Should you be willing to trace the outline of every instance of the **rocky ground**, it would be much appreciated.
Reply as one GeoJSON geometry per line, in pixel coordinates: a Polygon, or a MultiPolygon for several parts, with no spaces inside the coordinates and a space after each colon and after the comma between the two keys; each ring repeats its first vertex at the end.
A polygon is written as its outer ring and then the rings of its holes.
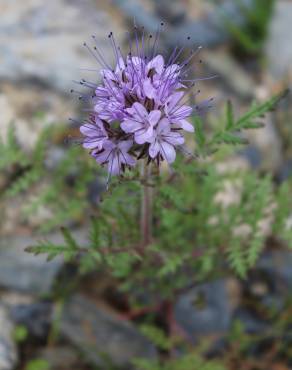
{"type": "MultiPolygon", "coordinates": [[[[194,0],[185,1],[185,11],[176,1],[165,7],[165,1],[155,3],[150,0],[137,1],[125,0],[101,1],[29,0],[22,2],[15,0],[0,0],[0,106],[1,116],[0,135],[4,142],[9,125],[14,124],[18,140],[26,151],[30,151],[45,125],[59,124],[79,113],[79,106],[70,94],[73,82],[88,73],[79,68],[96,68],[95,62],[82,45],[94,33],[106,59],[111,62],[115,59],[106,36],[111,30],[115,33],[118,43],[126,43],[125,30],[134,17],[152,32],[157,19],[166,18],[170,20],[170,31],[164,42],[165,47],[171,45],[176,32],[178,40],[190,32],[196,44],[207,46],[202,55],[205,72],[217,74],[221,79],[205,83],[205,94],[218,96],[218,105],[231,97],[242,110],[252,98],[264,99],[272,93],[292,84],[292,51],[291,44],[292,2],[278,0],[265,50],[265,63],[260,72],[251,73],[248,63],[242,64],[228,52],[228,36],[214,15],[213,7],[194,0]]],[[[69,281],[74,267],[68,266],[61,260],[49,261],[26,254],[23,250],[35,240],[34,232],[40,220],[28,219],[24,226],[19,214],[20,199],[11,199],[1,206],[0,237],[0,370],[45,370],[94,369],[110,359],[114,363],[127,367],[134,356],[153,358],[158,355],[156,349],[138,330],[134,324],[121,319],[120,315],[104,300],[103,280],[98,276],[92,277],[101,291],[93,293],[76,286],[73,290],[66,283],[62,288],[69,296],[62,300],[58,294],[58,283],[69,281]]],[[[240,321],[245,331],[274,338],[270,331],[269,320],[258,314],[254,306],[267,307],[272,305],[277,312],[291,312],[286,300],[292,288],[292,253],[271,248],[261,259],[255,272],[245,283],[232,277],[201,285],[179,297],[175,309],[176,320],[195,342],[198,338],[213,337],[210,357],[225,350],[226,338],[235,320],[240,321]],[[204,307],[193,305],[201,294],[204,298],[204,307]],[[247,304],[247,298],[253,303],[247,304]]],[[[289,105],[282,107],[285,113],[273,113],[267,125],[260,133],[250,135],[251,145],[239,155],[241,161],[256,169],[270,171],[280,182],[292,173],[291,130],[284,117],[291,117],[291,109],[289,105]]],[[[286,370],[290,368],[279,360],[271,370],[286,370]]],[[[76,230],[77,237],[84,241],[84,229],[76,230]]],[[[55,230],[49,238],[58,241],[61,235],[55,230]]],[[[286,340],[291,345],[291,327],[286,340]]]]}

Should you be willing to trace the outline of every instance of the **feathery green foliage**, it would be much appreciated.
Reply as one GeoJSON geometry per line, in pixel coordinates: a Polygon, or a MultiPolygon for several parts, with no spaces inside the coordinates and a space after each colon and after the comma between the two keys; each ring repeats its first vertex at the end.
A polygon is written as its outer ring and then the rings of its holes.
{"type": "Polygon", "coordinates": [[[158,360],[154,361],[144,360],[137,360],[133,362],[139,370],[192,370],[196,369],[205,370],[223,370],[227,369],[221,364],[216,361],[206,361],[203,357],[196,353],[190,353],[183,355],[178,358],[169,361],[163,362],[158,360]]]}
{"type": "MultiPolygon", "coordinates": [[[[291,203],[289,196],[292,184],[287,182],[280,186],[276,185],[271,177],[228,165],[228,146],[233,150],[246,143],[243,130],[261,128],[263,115],[272,110],[284,94],[280,94],[261,104],[253,104],[248,112],[236,118],[231,103],[227,104],[224,114],[208,132],[199,118],[195,120],[196,131],[194,137],[196,159],[178,156],[171,173],[163,171],[159,174],[153,172],[151,181],[153,186],[155,199],[153,211],[153,240],[146,250],[142,248],[139,223],[142,181],[137,173],[127,173],[123,179],[112,179],[110,191],[97,207],[88,205],[87,194],[88,185],[93,179],[94,170],[77,147],[68,147],[63,157],[53,169],[49,182],[36,201],[29,206],[33,210],[44,203],[54,210],[53,225],[66,224],[68,220],[75,220],[86,208],[91,214],[87,243],[80,244],[68,227],[62,227],[63,242],[57,245],[46,240],[28,247],[27,251],[36,254],[46,254],[50,260],[63,254],[64,261],[78,261],[81,273],[99,269],[118,279],[120,289],[127,292],[130,305],[139,309],[145,305],[161,313],[166,304],[171,304],[177,295],[185,289],[202,281],[234,272],[244,279],[249,269],[255,265],[269,236],[276,236],[291,243],[292,238],[291,203]],[[64,179],[75,173],[74,186],[70,188],[64,179]]],[[[161,328],[145,323],[141,328],[142,333],[150,339],[160,351],[170,355],[153,361],[139,359],[134,361],[135,368],[142,370],[224,370],[225,366],[214,361],[206,361],[200,350],[193,352],[186,348],[179,357],[171,356],[172,351],[182,344],[182,338],[174,338],[161,328]]],[[[41,158],[38,163],[28,157],[29,168],[46,176],[42,166],[47,157],[45,149],[36,157],[41,158]]],[[[15,192],[26,191],[26,186],[14,185],[15,192]]]]}
{"type": "Polygon", "coordinates": [[[3,171],[9,169],[11,166],[16,165],[24,167],[28,165],[28,159],[24,152],[20,148],[15,137],[15,126],[11,123],[8,130],[6,143],[0,138],[0,170],[3,171]]]}
{"type": "Polygon", "coordinates": [[[269,24],[274,10],[275,0],[253,0],[249,9],[242,0],[235,0],[239,12],[246,21],[242,27],[237,26],[234,22],[221,11],[219,6],[218,10],[221,14],[226,28],[233,38],[233,46],[236,53],[240,55],[259,54],[262,50],[265,41],[267,36],[269,24]]]}
{"type": "Polygon", "coordinates": [[[152,362],[145,360],[134,361],[138,369],[141,370],[191,370],[195,369],[206,370],[225,370],[226,368],[221,364],[215,361],[208,361],[208,362],[198,355],[196,354],[187,354],[175,360],[168,361],[164,364],[158,361],[152,362]]]}
{"type": "MultiPolygon", "coordinates": [[[[141,254],[140,245],[139,215],[140,209],[140,184],[136,175],[126,178],[122,186],[117,178],[113,183],[110,194],[101,203],[96,214],[92,218],[89,234],[90,238],[88,246],[79,246],[67,229],[63,229],[65,245],[55,246],[49,243],[44,243],[28,248],[31,253],[47,253],[50,259],[63,252],[66,259],[79,258],[82,272],[99,267],[106,269],[122,281],[122,288],[138,290],[147,287],[148,291],[166,298],[188,285],[191,280],[194,284],[215,274],[226,274],[226,264],[240,276],[245,277],[247,272],[256,262],[265,244],[266,238],[272,234],[286,237],[291,241],[291,233],[287,232],[287,221],[292,208],[284,201],[289,191],[288,184],[277,190],[270,176],[260,177],[254,172],[237,170],[233,171],[220,171],[220,155],[210,163],[198,160],[178,158],[170,175],[165,173],[153,178],[155,185],[154,225],[153,229],[154,241],[147,249],[147,254],[141,254]],[[170,286],[169,281],[170,277],[174,283],[170,286]]],[[[225,116],[212,134],[207,135],[200,120],[196,119],[197,131],[195,135],[198,156],[204,158],[210,153],[218,151],[222,144],[243,144],[244,140],[238,135],[239,131],[263,126],[258,121],[264,114],[273,109],[283,94],[279,94],[262,104],[254,104],[249,111],[236,119],[231,104],[227,105],[225,116]]],[[[57,185],[60,190],[60,185],[53,182],[53,186],[57,185]]]]}
{"type": "Polygon", "coordinates": [[[24,151],[21,146],[17,141],[13,125],[11,125],[8,131],[7,139],[0,144],[0,173],[6,179],[3,190],[0,189],[0,200],[4,201],[7,199],[19,196],[25,197],[33,192],[33,198],[28,202],[23,202],[22,211],[24,217],[36,214],[45,207],[52,216],[45,219],[40,231],[45,232],[57,226],[65,225],[69,222],[78,222],[83,216],[85,209],[89,207],[87,196],[89,184],[96,179],[96,169],[84,151],[79,146],[73,145],[68,146],[64,143],[64,139],[68,134],[68,129],[64,127],[48,127],[44,129],[31,153],[24,151]],[[59,157],[55,159],[49,158],[55,154],[51,152],[52,144],[57,145],[53,141],[58,141],[62,138],[61,146],[59,144],[59,157]]]}
{"type": "Polygon", "coordinates": [[[214,152],[223,144],[229,144],[236,145],[241,144],[243,145],[248,143],[246,139],[243,135],[243,131],[249,129],[258,129],[263,127],[263,122],[262,122],[264,115],[273,110],[280,100],[284,98],[288,94],[289,90],[284,90],[284,91],[272,97],[263,103],[253,103],[248,111],[238,118],[235,117],[231,102],[227,102],[225,115],[216,122],[216,126],[210,137],[207,136],[203,129],[203,124],[200,118],[195,118],[196,134],[195,138],[199,155],[207,155],[214,152]]]}

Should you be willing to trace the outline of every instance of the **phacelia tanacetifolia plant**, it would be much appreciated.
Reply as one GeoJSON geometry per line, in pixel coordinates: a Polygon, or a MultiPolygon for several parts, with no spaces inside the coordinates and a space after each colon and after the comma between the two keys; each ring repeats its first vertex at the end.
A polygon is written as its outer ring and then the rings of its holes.
{"type": "MultiPolygon", "coordinates": [[[[128,168],[133,170],[140,160],[142,164],[140,176],[124,176],[123,186],[116,186],[120,181],[113,182],[113,192],[96,207],[89,207],[92,213],[88,242],[79,243],[68,228],[61,228],[64,240],[63,244],[55,244],[45,240],[36,245],[27,247],[27,251],[37,254],[46,253],[51,260],[62,253],[67,261],[78,261],[81,273],[96,269],[115,279],[114,288],[124,293],[125,317],[129,319],[142,318],[149,312],[155,323],[160,323],[167,340],[176,334],[175,307],[179,295],[206,279],[229,274],[231,267],[240,277],[245,277],[248,269],[252,268],[265,245],[266,236],[261,230],[266,221],[274,223],[272,234],[292,236],[286,226],[291,207],[287,201],[290,188],[285,185],[276,194],[271,177],[258,177],[256,173],[246,173],[240,168],[231,173],[218,170],[222,156],[216,153],[222,145],[241,145],[247,143],[241,131],[263,127],[261,119],[265,113],[271,111],[284,96],[283,92],[260,104],[253,104],[241,117],[236,117],[231,102],[227,104],[224,116],[219,118],[207,134],[199,117],[195,117],[195,155],[202,158],[214,154],[210,161],[193,161],[178,155],[171,174],[164,172],[155,177],[154,164],[159,168],[162,161],[173,164],[178,150],[188,153],[184,146],[184,132],[193,132],[194,128],[189,119],[210,106],[210,99],[198,105],[187,105],[189,95],[197,95],[198,91],[192,92],[197,80],[188,77],[192,61],[199,49],[193,50],[183,62],[178,61],[186,53],[184,48],[175,48],[166,60],[157,52],[161,27],[154,37],[146,37],[144,31],[135,29],[133,41],[130,45],[128,54],[124,57],[111,32],[109,37],[116,59],[114,70],[107,64],[97,47],[85,46],[101,66],[101,80],[99,84],[84,80],[78,83],[90,89],[88,95],[80,95],[89,105],[89,115],[81,125],[82,143],[99,164],[107,166],[109,180],[112,175],[120,175],[128,168]],[[228,191],[235,187],[236,201],[225,203],[226,183],[228,191]],[[155,203],[153,200],[155,186],[155,203]]],[[[161,345],[160,337],[154,329],[154,337],[158,337],[158,344],[171,359],[172,354],[171,345],[161,345]]],[[[79,177],[89,184],[85,174],[93,168],[86,161],[87,171],[81,166],[79,177]]],[[[9,159],[15,150],[13,144],[7,151],[9,159]]],[[[57,202],[64,191],[55,190],[57,202]]],[[[67,159],[61,167],[68,171],[67,159]]],[[[72,164],[72,151],[67,154],[72,164]]]]}
{"type": "MultiPolygon", "coordinates": [[[[112,175],[119,175],[127,168],[133,168],[139,159],[146,159],[147,163],[155,162],[158,166],[164,160],[171,164],[176,159],[176,150],[183,150],[184,139],[183,132],[194,132],[194,127],[188,120],[193,114],[208,106],[211,99],[194,106],[188,105],[189,94],[194,87],[197,80],[188,78],[190,64],[201,47],[191,51],[190,55],[183,61],[179,61],[186,48],[175,48],[166,60],[163,56],[157,53],[160,35],[163,24],[162,22],[155,36],[150,35],[146,36],[144,30],[139,30],[135,27],[133,41],[129,41],[129,51],[125,56],[117,45],[112,31],[108,36],[115,56],[115,67],[113,68],[107,63],[97,45],[92,48],[85,43],[84,45],[100,65],[101,83],[97,84],[82,79],[79,83],[91,89],[90,94],[79,98],[89,99],[91,110],[88,118],[82,123],[80,130],[83,135],[83,147],[91,150],[91,154],[99,164],[107,166],[109,180],[112,175]]],[[[201,91],[197,91],[192,95],[197,95],[201,91]]]]}

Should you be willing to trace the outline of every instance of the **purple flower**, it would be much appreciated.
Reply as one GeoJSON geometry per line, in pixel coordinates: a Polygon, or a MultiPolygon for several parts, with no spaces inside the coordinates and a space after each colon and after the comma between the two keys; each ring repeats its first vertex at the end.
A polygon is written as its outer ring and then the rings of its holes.
{"type": "Polygon", "coordinates": [[[149,113],[142,104],[135,102],[132,107],[127,109],[127,113],[129,114],[129,118],[126,118],[121,124],[121,128],[127,133],[134,133],[134,139],[137,144],[143,144],[153,137],[154,133],[154,127],[158,122],[161,116],[161,110],[153,110],[149,113]]]}
{"type": "Polygon", "coordinates": [[[102,165],[107,164],[108,172],[111,175],[117,175],[124,171],[127,166],[130,167],[135,165],[136,163],[135,159],[128,153],[133,144],[132,140],[125,141],[121,141],[117,143],[115,143],[109,140],[105,140],[103,144],[103,149],[98,151],[94,151],[93,155],[97,162],[102,165]]]}
{"type": "Polygon", "coordinates": [[[80,84],[90,89],[89,95],[79,95],[81,99],[88,101],[91,107],[90,118],[84,122],[80,128],[83,138],[83,146],[91,151],[92,155],[100,165],[107,165],[109,175],[121,174],[127,167],[134,167],[136,163],[135,158],[147,158],[149,162],[153,161],[159,165],[162,160],[172,163],[175,159],[178,147],[184,143],[183,131],[193,132],[195,127],[188,121],[194,112],[199,112],[198,106],[193,107],[186,104],[190,91],[196,83],[196,79],[191,80],[188,76],[192,60],[196,54],[196,50],[192,51],[185,61],[179,61],[179,57],[183,54],[183,48],[175,48],[167,60],[161,55],[156,53],[160,32],[147,40],[143,30],[140,44],[138,38],[138,32],[136,28],[133,45],[130,44],[130,52],[124,56],[116,43],[112,33],[109,34],[109,40],[112,45],[116,61],[114,68],[108,65],[101,51],[95,45],[92,49],[85,43],[84,45],[102,67],[100,74],[102,80],[99,84],[81,79],[80,84]]]}
{"type": "Polygon", "coordinates": [[[185,119],[187,118],[191,115],[192,111],[192,107],[185,105],[180,105],[181,100],[184,96],[184,92],[176,92],[167,99],[165,106],[165,113],[167,117],[172,124],[176,124],[177,127],[189,132],[194,132],[194,128],[192,124],[191,124],[185,119]]]}
{"type": "Polygon", "coordinates": [[[169,119],[163,118],[159,123],[157,127],[153,136],[150,141],[149,154],[152,159],[154,159],[160,156],[164,159],[169,163],[174,162],[176,155],[175,146],[181,145],[184,143],[184,139],[182,135],[177,131],[171,130],[171,125],[168,120],[169,119]]]}
{"type": "Polygon", "coordinates": [[[108,137],[106,130],[105,131],[103,123],[100,119],[96,118],[95,122],[83,124],[80,128],[81,133],[84,135],[83,146],[84,148],[89,149],[94,149],[101,150],[104,142],[108,137]]]}
{"type": "Polygon", "coordinates": [[[154,70],[160,77],[163,72],[165,64],[163,56],[159,55],[158,55],[152,59],[149,63],[147,63],[146,70],[147,76],[151,70],[154,70]]]}

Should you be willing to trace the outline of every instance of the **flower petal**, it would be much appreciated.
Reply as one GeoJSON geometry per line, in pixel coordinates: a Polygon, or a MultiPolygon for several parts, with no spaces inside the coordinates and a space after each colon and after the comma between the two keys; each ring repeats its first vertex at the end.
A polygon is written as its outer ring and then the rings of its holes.
{"type": "Polygon", "coordinates": [[[94,157],[96,161],[100,164],[106,163],[111,158],[112,154],[111,155],[112,151],[110,150],[104,150],[103,152],[94,154],[94,157]]]}
{"type": "Polygon", "coordinates": [[[170,132],[170,123],[168,119],[167,118],[163,118],[159,123],[156,129],[157,134],[158,134],[165,133],[163,134],[170,132]]]}
{"type": "Polygon", "coordinates": [[[153,126],[155,126],[159,120],[161,116],[161,111],[157,110],[156,110],[149,112],[149,118],[148,116],[149,123],[153,126]]]}
{"type": "Polygon", "coordinates": [[[108,81],[111,80],[116,81],[117,77],[116,77],[115,73],[112,73],[114,72],[108,69],[102,69],[100,73],[103,78],[104,79],[108,81]]]}
{"type": "Polygon", "coordinates": [[[138,116],[140,119],[149,117],[148,116],[148,113],[145,107],[141,104],[137,102],[135,102],[132,107],[132,112],[134,112],[134,115],[138,116]]]}
{"type": "Polygon", "coordinates": [[[166,114],[170,114],[174,109],[180,101],[185,94],[184,92],[176,92],[169,97],[166,102],[166,106],[165,108],[166,114]]]}
{"type": "Polygon", "coordinates": [[[107,98],[109,95],[109,91],[105,88],[101,86],[97,87],[95,91],[95,95],[99,98],[107,98]]]}
{"type": "Polygon", "coordinates": [[[150,79],[148,79],[143,82],[143,86],[144,94],[150,99],[154,99],[156,96],[156,91],[151,82],[150,79]]]}
{"type": "Polygon", "coordinates": [[[129,63],[135,66],[142,66],[144,63],[143,59],[139,57],[135,56],[133,57],[129,57],[128,60],[128,65],[129,63]]]}
{"type": "Polygon", "coordinates": [[[101,150],[102,148],[103,139],[99,139],[91,138],[88,137],[84,139],[83,144],[83,148],[88,149],[97,149],[101,150]]]}
{"type": "Polygon", "coordinates": [[[175,162],[174,161],[176,157],[176,152],[173,146],[170,144],[164,141],[162,142],[161,143],[161,149],[160,151],[164,159],[169,163],[175,162]]]}
{"type": "Polygon", "coordinates": [[[123,163],[129,166],[134,166],[136,165],[136,161],[132,156],[127,153],[123,153],[125,152],[121,153],[120,154],[120,155],[122,163],[123,163]]]}
{"type": "Polygon", "coordinates": [[[195,131],[194,127],[191,123],[184,119],[182,120],[180,120],[179,123],[180,127],[184,130],[188,132],[193,132],[195,131]]]}
{"type": "Polygon", "coordinates": [[[104,130],[104,125],[101,119],[98,118],[97,115],[95,115],[94,120],[95,123],[98,127],[99,128],[103,130],[104,130]]]}
{"type": "Polygon", "coordinates": [[[115,147],[116,149],[116,144],[114,143],[110,140],[106,140],[103,144],[103,148],[106,150],[109,150],[110,151],[114,149],[115,147]]]}
{"type": "Polygon", "coordinates": [[[121,167],[121,161],[119,155],[120,154],[114,154],[116,155],[112,155],[108,163],[108,171],[110,175],[118,175],[120,173],[121,167]]]}
{"type": "Polygon", "coordinates": [[[130,148],[131,148],[133,144],[133,140],[125,140],[127,141],[122,141],[118,144],[118,148],[122,151],[124,152],[128,152],[130,148]]]}
{"type": "Polygon", "coordinates": [[[179,72],[179,70],[180,68],[178,64],[174,64],[170,65],[170,66],[166,68],[164,75],[169,78],[175,78],[179,72]]]}
{"type": "Polygon", "coordinates": [[[126,67],[125,64],[123,57],[120,56],[117,63],[115,71],[116,75],[117,73],[121,73],[124,69],[125,70],[126,67]]]}
{"type": "Polygon", "coordinates": [[[166,135],[163,135],[163,140],[174,146],[178,145],[182,145],[184,142],[184,138],[180,133],[176,132],[170,132],[166,135]]]}
{"type": "Polygon", "coordinates": [[[97,136],[99,131],[97,127],[93,125],[89,124],[85,124],[80,127],[80,131],[83,135],[91,137],[93,137],[97,136]]]}
{"type": "Polygon", "coordinates": [[[158,55],[150,61],[147,65],[147,74],[151,69],[155,69],[157,73],[161,75],[163,71],[164,65],[164,60],[163,56],[159,55],[158,55]]]}
{"type": "Polygon", "coordinates": [[[160,145],[158,141],[156,140],[150,145],[149,150],[149,154],[151,158],[155,158],[158,154],[160,150],[160,145]]]}
{"type": "Polygon", "coordinates": [[[141,130],[135,133],[135,140],[137,144],[143,144],[151,139],[153,135],[153,127],[151,126],[146,130],[141,130]]]}
{"type": "Polygon", "coordinates": [[[190,116],[192,112],[192,107],[185,105],[183,105],[180,107],[175,108],[171,114],[172,115],[175,117],[177,117],[182,118],[180,119],[186,118],[190,116]]]}
{"type": "Polygon", "coordinates": [[[131,120],[124,120],[121,124],[121,126],[122,130],[126,133],[132,133],[142,128],[143,126],[144,125],[140,122],[131,120]]]}

